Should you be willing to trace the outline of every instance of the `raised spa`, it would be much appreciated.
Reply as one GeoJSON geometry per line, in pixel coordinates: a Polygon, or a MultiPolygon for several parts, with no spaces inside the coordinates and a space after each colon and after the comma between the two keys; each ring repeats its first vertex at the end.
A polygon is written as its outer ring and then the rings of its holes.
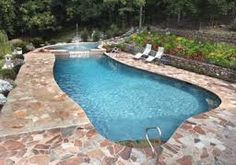
{"type": "MultiPolygon", "coordinates": [[[[57,59],[55,64],[54,73],[55,78],[61,89],[65,92],[84,109],[90,120],[100,134],[109,139],[114,141],[135,140],[140,140],[145,139],[145,128],[159,126],[163,132],[162,140],[167,141],[179,125],[188,118],[194,115],[207,111],[216,107],[220,104],[219,98],[211,92],[189,84],[184,82],[132,68],[116,62],[109,58],[103,55],[100,57],[78,58],[73,58],[57,59]]],[[[152,138],[156,138],[156,133],[151,133],[152,138]]]]}

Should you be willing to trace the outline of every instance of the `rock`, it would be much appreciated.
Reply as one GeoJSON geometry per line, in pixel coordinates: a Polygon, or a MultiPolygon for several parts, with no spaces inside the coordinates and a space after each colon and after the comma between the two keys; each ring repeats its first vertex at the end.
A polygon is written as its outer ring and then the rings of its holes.
{"type": "Polygon", "coordinates": [[[25,63],[23,59],[15,58],[17,59],[14,59],[13,63],[14,61],[14,66],[16,67],[20,67],[21,66],[25,63]]]}
{"type": "Polygon", "coordinates": [[[206,148],[203,148],[203,149],[202,153],[200,157],[202,158],[200,159],[204,159],[208,157],[209,157],[209,156],[208,152],[206,148]]]}
{"type": "Polygon", "coordinates": [[[6,103],[7,99],[3,94],[0,94],[0,106],[2,106],[6,103]]]}
{"type": "Polygon", "coordinates": [[[0,153],[6,152],[7,151],[6,148],[0,145],[0,153]]]}
{"type": "Polygon", "coordinates": [[[192,157],[188,155],[186,155],[176,161],[178,162],[178,163],[182,165],[192,165],[192,157]]]}
{"type": "Polygon", "coordinates": [[[75,127],[71,126],[73,127],[62,128],[61,131],[62,136],[66,137],[70,136],[74,133],[75,127]]]}
{"type": "Polygon", "coordinates": [[[91,129],[93,130],[89,130],[86,135],[89,139],[90,138],[96,135],[97,134],[95,129],[91,129]]]}
{"type": "Polygon", "coordinates": [[[29,161],[31,164],[40,165],[48,165],[49,163],[49,156],[45,155],[37,155],[32,157],[31,157],[29,161]]]}
{"type": "Polygon", "coordinates": [[[9,140],[5,142],[4,141],[3,146],[8,150],[19,150],[25,148],[25,145],[20,142],[13,140],[9,140]]]}
{"type": "Polygon", "coordinates": [[[26,50],[31,51],[35,49],[34,45],[31,43],[27,45],[26,46],[26,50]]]}
{"type": "Polygon", "coordinates": [[[119,156],[125,160],[127,160],[131,157],[130,156],[132,149],[128,147],[125,147],[119,154],[119,156]]]}
{"type": "Polygon", "coordinates": [[[0,93],[4,94],[7,93],[13,89],[13,85],[11,85],[8,81],[2,80],[0,80],[0,93]]]}
{"type": "Polygon", "coordinates": [[[24,119],[27,115],[27,114],[26,110],[18,110],[14,112],[13,113],[16,118],[24,119]]]}
{"type": "Polygon", "coordinates": [[[37,149],[41,149],[46,150],[50,148],[50,145],[41,144],[37,144],[37,146],[36,144],[34,148],[37,149]]]}
{"type": "Polygon", "coordinates": [[[118,159],[117,158],[109,157],[105,157],[103,160],[102,164],[107,165],[115,164],[118,159]]]}
{"type": "Polygon", "coordinates": [[[206,134],[204,130],[199,126],[195,126],[193,130],[199,133],[200,134],[205,135],[206,134]]]}

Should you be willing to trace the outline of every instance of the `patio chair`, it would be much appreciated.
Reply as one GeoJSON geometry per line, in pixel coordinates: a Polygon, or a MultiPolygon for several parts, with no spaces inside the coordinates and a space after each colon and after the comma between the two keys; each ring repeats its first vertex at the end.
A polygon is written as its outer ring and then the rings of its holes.
{"type": "Polygon", "coordinates": [[[162,55],[163,57],[164,51],[164,47],[159,47],[158,50],[159,51],[157,51],[155,56],[151,56],[149,55],[147,59],[144,61],[151,62],[155,59],[161,59],[162,55]]]}
{"type": "Polygon", "coordinates": [[[132,58],[139,59],[143,56],[148,56],[148,55],[151,51],[152,45],[151,44],[147,44],[143,53],[140,53],[140,52],[136,54],[136,55],[132,58]]]}

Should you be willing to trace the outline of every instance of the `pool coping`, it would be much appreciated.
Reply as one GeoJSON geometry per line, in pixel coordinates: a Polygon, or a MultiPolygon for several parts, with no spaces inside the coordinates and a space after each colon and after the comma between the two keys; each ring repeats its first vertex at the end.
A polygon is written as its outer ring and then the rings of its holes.
{"type": "MultiPolygon", "coordinates": [[[[216,108],[206,112],[193,116],[189,118],[179,126],[171,137],[163,146],[164,150],[162,155],[161,153],[161,159],[166,162],[171,163],[175,162],[176,160],[193,162],[191,161],[197,162],[192,156],[181,153],[179,155],[176,153],[181,152],[181,148],[187,148],[186,146],[190,148],[194,146],[198,146],[203,143],[200,142],[205,140],[203,136],[207,136],[207,131],[206,133],[207,128],[206,121],[210,118],[215,118],[215,120],[220,120],[219,125],[223,126],[227,126],[227,122],[231,124],[234,123],[232,128],[236,130],[234,125],[236,122],[228,121],[223,119],[221,113],[225,112],[229,112],[229,116],[236,118],[236,84],[215,78],[204,75],[202,75],[192,72],[170,66],[161,65],[158,61],[158,64],[148,63],[142,59],[138,60],[133,59],[132,55],[128,53],[121,52],[119,53],[105,53],[106,56],[118,62],[128,66],[155,74],[157,74],[168,77],[172,79],[176,79],[181,81],[186,82],[204,89],[213,93],[219,97],[222,103],[216,108]],[[233,85],[233,88],[227,90],[230,96],[229,96],[224,92],[213,86],[209,86],[208,83],[200,83],[191,78],[195,76],[202,77],[208,81],[210,80],[219,85],[228,84],[233,85]],[[159,71],[157,70],[151,70],[147,67],[142,67],[145,65],[157,65],[154,67],[158,68],[163,67],[167,68],[167,70],[171,68],[177,71],[186,72],[184,73],[190,74],[191,79],[181,77],[174,75],[170,75],[163,70],[159,71]],[[183,140],[181,142],[180,139],[184,136],[186,136],[186,133],[191,135],[194,142],[196,143],[191,143],[191,145],[186,145],[183,140]],[[188,130],[182,136],[184,128],[188,130]],[[219,113],[221,117],[216,115],[219,113]],[[199,139],[200,136],[203,140],[199,139]],[[231,115],[230,113],[233,111],[231,115]]],[[[217,147],[221,148],[224,152],[225,147],[224,147],[223,143],[219,143],[217,147]]],[[[210,143],[215,140],[211,134],[212,139],[208,141],[210,143]]],[[[208,154],[203,146],[198,147],[205,150],[201,152],[205,152],[208,154]]]]}
{"type": "MultiPolygon", "coordinates": [[[[201,156],[206,147],[209,151],[207,150],[208,156],[204,157],[203,161],[212,161],[214,156],[213,150],[217,153],[219,158],[223,154],[218,154],[220,153],[215,151],[217,148],[224,149],[222,152],[223,153],[225,147],[223,142],[212,147],[207,145],[206,146],[196,150],[204,141],[204,137],[207,137],[207,131],[211,132],[210,136],[212,141],[220,141],[217,132],[215,132],[215,137],[212,130],[208,130],[206,125],[212,123],[229,127],[235,131],[235,121],[232,121],[230,117],[236,119],[235,111],[231,113],[235,108],[235,100],[234,100],[236,85],[234,84],[206,76],[167,66],[160,66],[152,64],[143,63],[143,61],[134,61],[131,54],[122,52],[120,57],[119,54],[106,54],[115,60],[134,67],[148,71],[156,71],[153,73],[160,74],[160,72],[167,74],[166,73],[167,68],[180,75],[181,72],[188,75],[187,77],[178,77],[168,72],[168,74],[163,76],[168,76],[172,78],[176,78],[201,87],[206,88],[212,82],[216,83],[214,86],[209,86],[222,100],[220,107],[210,111],[190,118],[178,128],[172,137],[163,146],[163,151],[160,157],[160,163],[165,164],[175,164],[177,160],[179,165],[186,161],[193,163],[202,160],[201,156]],[[193,78],[199,78],[199,76],[203,78],[202,82],[194,81],[193,78]],[[222,118],[222,112],[227,112],[225,115],[228,120],[222,118]],[[158,72],[155,70],[150,69],[152,67],[159,70],[158,72]],[[199,138],[196,143],[195,138],[199,138]],[[210,119],[209,123],[205,122],[210,119]],[[193,151],[188,153],[188,150],[193,151]],[[187,135],[193,136],[191,138],[187,135]],[[158,69],[162,67],[162,70],[158,69]]],[[[43,49],[38,49],[25,55],[26,59],[26,63],[21,70],[19,74],[21,74],[15,82],[22,81],[22,74],[27,75],[33,73],[29,73],[30,65],[33,65],[35,61],[39,63],[47,66],[45,69],[48,73],[51,80],[49,85],[56,89],[55,93],[57,97],[55,99],[60,102],[61,100],[73,105],[72,107],[76,106],[79,110],[80,114],[78,118],[84,118],[84,123],[70,123],[66,126],[87,125],[91,125],[91,124],[85,113],[77,103],[76,103],[60,89],[54,79],[53,70],[55,59],[55,55],[49,52],[39,52],[43,49]],[[28,58],[32,58],[29,61],[28,58]]],[[[21,86],[19,86],[12,91],[9,96],[10,101],[16,99],[14,95],[21,86]]],[[[41,129],[29,130],[17,132],[14,134],[20,134],[28,132],[46,130],[46,127],[41,129]]],[[[6,112],[13,107],[8,104],[4,111],[6,112]]],[[[64,127],[63,122],[61,126],[47,128],[52,129],[64,127]]],[[[114,142],[109,142],[111,146],[118,146],[114,142]]],[[[152,160],[147,152],[142,152],[146,154],[148,159],[152,160]]],[[[125,161],[119,155],[117,160],[125,161]]],[[[130,158],[126,161],[135,163],[135,161],[131,161],[130,158]]],[[[98,133],[95,135],[103,139],[98,133]]],[[[137,152],[134,148],[132,151],[137,152]]],[[[107,148],[103,149],[107,151],[107,148]]],[[[42,101],[44,101],[41,97],[42,101]]]]}

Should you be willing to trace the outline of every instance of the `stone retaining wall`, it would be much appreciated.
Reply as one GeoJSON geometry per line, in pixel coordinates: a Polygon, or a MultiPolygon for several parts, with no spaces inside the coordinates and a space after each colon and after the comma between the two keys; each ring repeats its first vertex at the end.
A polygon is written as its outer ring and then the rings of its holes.
{"type": "MultiPolygon", "coordinates": [[[[167,65],[170,65],[179,68],[202,74],[214,77],[225,80],[233,82],[236,82],[236,71],[231,69],[225,68],[218,66],[201,62],[192,60],[190,60],[180,57],[167,54],[166,54],[161,58],[161,62],[167,65]]],[[[125,51],[129,52],[134,54],[138,52],[143,52],[144,48],[134,47],[136,46],[126,44],[124,48],[125,51]]],[[[154,55],[156,51],[152,51],[150,55],[154,55]]]]}
{"type": "Polygon", "coordinates": [[[151,28],[152,31],[155,31],[159,33],[164,34],[168,32],[172,33],[173,34],[183,36],[187,38],[194,39],[202,41],[207,41],[220,42],[224,42],[234,44],[236,44],[236,33],[217,33],[212,33],[201,31],[193,30],[189,30],[173,29],[169,28],[167,29],[151,28]]]}

